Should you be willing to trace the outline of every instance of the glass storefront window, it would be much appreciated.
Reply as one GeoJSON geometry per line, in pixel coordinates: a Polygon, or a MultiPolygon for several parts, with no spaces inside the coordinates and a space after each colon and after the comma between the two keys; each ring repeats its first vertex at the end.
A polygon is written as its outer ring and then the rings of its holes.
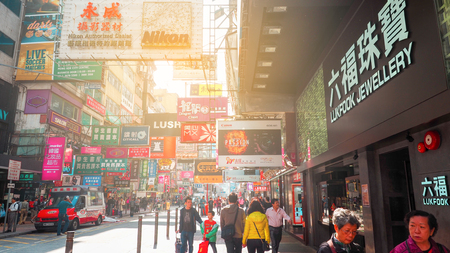
{"type": "Polygon", "coordinates": [[[322,182],[320,182],[319,187],[319,198],[320,198],[318,203],[320,203],[321,207],[321,222],[324,224],[329,225],[330,221],[329,216],[330,215],[328,205],[329,200],[328,195],[328,185],[326,181],[322,182]]]}
{"type": "Polygon", "coordinates": [[[67,117],[76,121],[78,120],[78,108],[66,101],[60,97],[54,94],[52,94],[51,110],[52,110],[67,117]]]}
{"type": "Polygon", "coordinates": [[[294,218],[293,223],[299,225],[303,223],[303,208],[302,210],[303,202],[303,186],[300,184],[293,184],[292,187],[293,198],[294,218]]]}
{"type": "MultiPolygon", "coordinates": [[[[345,205],[342,206],[357,213],[361,218],[362,220],[363,216],[363,208],[362,203],[361,186],[359,176],[355,176],[351,177],[347,177],[345,180],[346,184],[346,193],[347,197],[345,205]]],[[[358,232],[364,232],[364,224],[361,224],[360,229],[359,227],[358,232]]]]}

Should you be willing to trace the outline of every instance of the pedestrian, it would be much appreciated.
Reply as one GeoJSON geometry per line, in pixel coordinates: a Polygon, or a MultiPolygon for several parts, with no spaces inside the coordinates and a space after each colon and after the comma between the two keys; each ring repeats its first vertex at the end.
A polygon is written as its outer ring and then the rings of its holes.
{"type": "Polygon", "coordinates": [[[214,215],[215,215],[214,211],[210,210],[209,209],[207,216],[208,216],[208,220],[204,221],[200,226],[201,230],[201,232],[203,235],[204,240],[208,240],[209,244],[212,248],[213,249],[213,253],[217,253],[216,242],[216,234],[218,230],[219,225],[213,220],[214,215]]]}
{"type": "Polygon", "coordinates": [[[217,197],[216,204],[216,210],[218,215],[220,215],[221,211],[222,203],[222,201],[220,197],[217,197]]]}
{"type": "Polygon", "coordinates": [[[142,206],[144,210],[144,212],[146,212],[148,203],[147,200],[147,198],[145,197],[143,197],[141,203],[142,206]]]}
{"type": "Polygon", "coordinates": [[[130,207],[130,217],[134,217],[133,216],[135,212],[135,205],[136,201],[135,203],[135,198],[133,198],[129,201],[130,207]]]}
{"type": "Polygon", "coordinates": [[[208,210],[213,210],[214,208],[214,202],[212,197],[210,197],[208,203],[208,210]]]}
{"type": "Polygon", "coordinates": [[[272,199],[271,204],[272,202],[272,207],[268,208],[265,213],[267,217],[269,224],[270,235],[270,239],[272,243],[271,248],[272,246],[272,253],[277,253],[282,237],[283,219],[288,220],[289,224],[293,224],[291,219],[282,208],[280,208],[279,200],[277,199],[272,199]]]}
{"type": "Polygon", "coordinates": [[[271,208],[272,206],[272,204],[269,197],[267,196],[263,199],[262,203],[264,210],[267,211],[267,209],[271,208]]]}
{"type": "Polygon", "coordinates": [[[122,198],[120,198],[118,204],[119,211],[118,209],[119,214],[119,218],[122,218],[123,216],[123,211],[125,207],[125,203],[126,204],[124,199],[122,198]]]}
{"type": "Polygon", "coordinates": [[[248,253],[255,253],[256,250],[259,253],[264,253],[263,243],[264,239],[269,245],[271,239],[270,234],[268,222],[266,215],[264,214],[264,210],[261,204],[258,200],[253,200],[250,205],[248,211],[248,215],[246,219],[245,226],[244,234],[242,240],[243,247],[246,247],[248,244],[248,253]]]}
{"type": "Polygon", "coordinates": [[[57,231],[57,236],[60,236],[61,234],[61,229],[62,221],[64,220],[65,223],[63,228],[62,233],[65,234],[67,230],[69,225],[69,221],[67,213],[67,208],[72,207],[74,207],[73,206],[70,200],[69,196],[66,196],[62,202],[58,203],[57,207],[59,210],[58,218],[57,231]]]}
{"type": "Polygon", "coordinates": [[[12,198],[12,203],[9,208],[8,215],[8,228],[6,232],[11,232],[11,230],[16,221],[18,212],[19,210],[19,205],[20,204],[16,203],[16,199],[12,198]]]}
{"type": "Polygon", "coordinates": [[[141,203],[140,198],[138,198],[136,199],[135,208],[135,212],[138,213],[140,212],[140,205],[141,203]]]}
{"type": "Polygon", "coordinates": [[[234,231],[235,231],[234,235],[230,238],[225,239],[226,249],[227,247],[227,253],[242,253],[242,239],[243,235],[246,216],[244,210],[238,206],[238,199],[236,193],[231,193],[228,198],[229,205],[225,207],[221,210],[220,222],[220,226],[223,234],[224,227],[230,224],[234,224],[234,231]]]}
{"type": "Polygon", "coordinates": [[[409,236],[406,241],[403,242],[396,246],[390,253],[400,253],[407,252],[416,253],[416,252],[420,253],[424,252],[431,253],[450,253],[449,249],[443,245],[435,242],[431,237],[435,236],[437,232],[438,228],[438,224],[436,219],[434,215],[424,211],[419,210],[415,210],[410,212],[405,216],[404,221],[409,231],[409,236]]]}
{"type": "Polygon", "coordinates": [[[4,206],[1,202],[0,204],[0,226],[3,226],[4,225],[6,210],[5,212],[4,206]]]}
{"type": "Polygon", "coordinates": [[[185,200],[185,207],[181,209],[180,214],[179,224],[179,228],[175,233],[181,233],[181,240],[182,244],[181,248],[181,252],[186,252],[187,248],[187,243],[189,243],[189,253],[193,253],[193,242],[194,234],[196,231],[196,221],[201,224],[203,223],[202,219],[196,210],[192,206],[192,200],[189,196],[185,200]]]}
{"type": "Polygon", "coordinates": [[[347,209],[342,208],[338,208],[334,211],[332,221],[336,232],[332,234],[331,238],[327,241],[322,243],[319,247],[317,253],[331,253],[336,252],[357,253],[364,252],[364,249],[358,244],[353,241],[361,224],[361,220],[359,216],[355,213],[347,209]]]}
{"type": "Polygon", "coordinates": [[[25,224],[26,219],[27,219],[29,208],[29,204],[27,199],[26,199],[22,202],[20,214],[21,214],[19,221],[18,225],[19,224],[25,224]]]}
{"type": "Polygon", "coordinates": [[[109,216],[112,216],[113,214],[114,203],[114,199],[110,196],[108,197],[107,206],[107,212],[109,216]]]}
{"type": "Polygon", "coordinates": [[[245,204],[244,198],[241,197],[239,201],[239,204],[241,208],[244,207],[244,202],[245,204]]]}
{"type": "Polygon", "coordinates": [[[205,196],[202,196],[202,199],[200,201],[201,214],[202,216],[206,215],[206,212],[205,207],[206,203],[205,196]]]}

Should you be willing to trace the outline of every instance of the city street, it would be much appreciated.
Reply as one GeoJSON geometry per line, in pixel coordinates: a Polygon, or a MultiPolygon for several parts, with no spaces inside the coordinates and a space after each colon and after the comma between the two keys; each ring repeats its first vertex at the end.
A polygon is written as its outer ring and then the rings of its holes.
{"type": "MultiPolygon", "coordinates": [[[[73,252],[137,252],[137,237],[138,215],[134,215],[134,218],[124,217],[120,222],[112,223],[104,223],[99,226],[90,225],[88,226],[83,226],[75,232],[73,252]]],[[[0,239],[0,252],[31,252],[36,253],[40,252],[57,253],[64,252],[66,241],[66,236],[56,236],[56,232],[36,232],[24,235],[2,239],[0,239]]],[[[155,249],[154,246],[155,214],[151,213],[144,216],[142,230],[142,245],[141,252],[175,252],[175,222],[174,209],[171,210],[169,241],[166,237],[167,211],[160,213],[158,223],[158,242],[155,249]]],[[[280,248],[280,252],[284,253],[295,252],[316,252],[311,248],[305,246],[289,235],[285,233],[280,248]]],[[[219,253],[226,253],[226,248],[224,242],[220,237],[220,229],[218,235],[217,248],[219,253]]],[[[198,252],[198,246],[201,241],[201,235],[198,229],[194,239],[194,253],[198,252]]],[[[214,220],[219,221],[220,217],[216,216],[214,220]]],[[[245,248],[242,252],[247,252],[245,248]]],[[[206,219],[205,215],[202,219],[206,219]]],[[[212,252],[211,248],[208,252],[212,252]]]]}

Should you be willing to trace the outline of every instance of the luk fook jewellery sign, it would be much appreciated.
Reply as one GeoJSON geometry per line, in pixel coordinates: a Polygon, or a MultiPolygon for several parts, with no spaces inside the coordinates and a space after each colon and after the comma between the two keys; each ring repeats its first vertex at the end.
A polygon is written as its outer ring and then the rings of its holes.
{"type": "Polygon", "coordinates": [[[423,187],[423,205],[428,205],[449,206],[448,190],[447,185],[447,176],[437,176],[430,180],[429,181],[428,177],[425,177],[423,182],[420,183],[423,187]]]}

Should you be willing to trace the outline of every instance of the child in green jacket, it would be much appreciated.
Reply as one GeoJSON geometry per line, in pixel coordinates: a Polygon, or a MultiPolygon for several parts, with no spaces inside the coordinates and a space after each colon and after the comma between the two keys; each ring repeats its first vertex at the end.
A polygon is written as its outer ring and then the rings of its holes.
{"type": "Polygon", "coordinates": [[[204,221],[200,226],[201,230],[201,232],[206,240],[208,240],[213,250],[213,253],[217,253],[216,244],[216,234],[218,230],[219,225],[213,220],[214,215],[215,215],[214,211],[210,210],[209,209],[207,216],[208,216],[208,220],[204,221]]]}

